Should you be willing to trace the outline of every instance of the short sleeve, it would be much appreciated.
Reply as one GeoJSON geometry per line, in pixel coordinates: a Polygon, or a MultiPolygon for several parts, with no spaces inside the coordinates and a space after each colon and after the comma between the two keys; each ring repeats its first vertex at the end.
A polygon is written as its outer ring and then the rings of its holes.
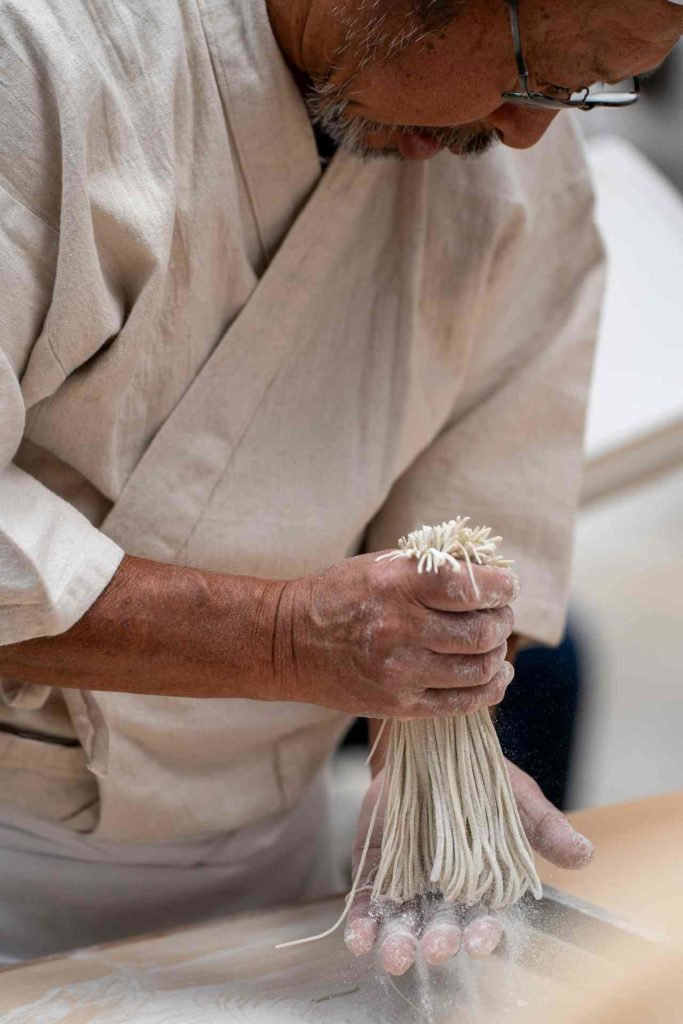
{"type": "MultiPolygon", "coordinates": [[[[10,644],[35,637],[62,633],[80,619],[110,581],[123,557],[123,551],[70,505],[12,463],[24,432],[26,410],[21,388],[21,377],[33,354],[50,303],[58,253],[58,233],[0,184],[0,644],[10,644]]],[[[51,382],[60,377],[59,365],[46,340],[42,337],[40,360],[42,371],[51,382]]]]}

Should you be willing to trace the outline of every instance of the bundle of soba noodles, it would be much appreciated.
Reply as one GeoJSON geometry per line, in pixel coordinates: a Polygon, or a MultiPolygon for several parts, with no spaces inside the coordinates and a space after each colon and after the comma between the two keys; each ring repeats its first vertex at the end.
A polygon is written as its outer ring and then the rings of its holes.
{"type": "MultiPolygon", "coordinates": [[[[471,714],[446,718],[391,722],[385,769],[386,810],[381,855],[372,890],[372,899],[404,902],[428,893],[441,894],[446,901],[469,907],[481,905],[490,910],[516,903],[528,889],[539,898],[541,889],[532,854],[522,826],[489,710],[485,708],[471,714]]],[[[433,527],[425,526],[401,539],[397,550],[379,558],[411,558],[417,561],[417,571],[468,571],[473,591],[479,594],[471,564],[506,567],[512,564],[499,555],[500,537],[490,537],[490,527],[469,528],[466,516],[433,527]]]]}
{"type": "MultiPolygon", "coordinates": [[[[332,928],[320,935],[281,945],[292,945],[325,937],[343,922],[363,876],[365,862],[381,801],[386,795],[386,802],[380,860],[371,884],[372,900],[378,910],[388,903],[402,904],[420,897],[439,897],[456,906],[497,910],[515,903],[529,890],[539,899],[542,889],[508,778],[501,747],[487,707],[471,714],[436,719],[394,720],[391,724],[382,785],[370,821],[364,848],[344,913],[332,928]]],[[[479,595],[472,564],[507,568],[511,563],[498,553],[502,537],[490,537],[490,527],[468,527],[469,517],[460,517],[435,527],[425,526],[400,539],[398,548],[377,559],[414,558],[418,572],[467,571],[475,596],[479,595]]]]}

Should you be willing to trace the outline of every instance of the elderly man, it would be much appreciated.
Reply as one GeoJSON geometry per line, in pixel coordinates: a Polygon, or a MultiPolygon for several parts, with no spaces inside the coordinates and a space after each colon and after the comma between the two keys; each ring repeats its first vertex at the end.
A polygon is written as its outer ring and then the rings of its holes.
{"type": "MultiPolygon", "coordinates": [[[[574,127],[561,108],[608,101],[586,89],[595,80],[619,81],[660,63],[683,30],[683,10],[668,0],[463,0],[366,3],[362,0],[4,0],[1,16],[0,293],[0,752],[0,953],[6,959],[30,956],[226,911],[284,901],[334,887],[322,768],[353,714],[381,718],[452,714],[499,702],[513,673],[505,654],[516,600],[516,633],[553,645],[562,635],[587,394],[601,285],[601,251],[591,218],[591,190],[574,127]],[[525,587],[507,570],[478,570],[481,598],[374,556],[409,528],[464,512],[501,532],[525,587]]],[[[552,861],[578,867],[592,851],[525,775],[511,771],[530,840],[552,861]]],[[[456,951],[463,922],[442,914],[420,940],[427,961],[456,951]]],[[[358,955],[372,948],[378,928],[361,901],[353,909],[348,945],[358,955]]],[[[464,931],[469,952],[487,952],[498,938],[495,923],[483,918],[464,931]]],[[[381,947],[388,970],[406,969],[391,952],[381,947]]],[[[632,102],[633,85],[608,102],[632,102]]]]}

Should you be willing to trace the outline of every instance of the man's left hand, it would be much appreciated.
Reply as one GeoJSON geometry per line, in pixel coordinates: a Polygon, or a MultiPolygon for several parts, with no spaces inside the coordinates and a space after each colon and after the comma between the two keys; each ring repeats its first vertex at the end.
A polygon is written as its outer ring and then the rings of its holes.
{"type": "MultiPolygon", "coordinates": [[[[467,912],[467,921],[456,909],[442,901],[429,901],[427,913],[422,907],[419,914],[408,904],[404,911],[379,918],[370,912],[370,883],[363,883],[352,904],[346,921],[345,940],[348,949],[356,956],[367,954],[377,945],[383,967],[389,974],[400,975],[406,972],[420,955],[428,965],[443,964],[452,958],[462,946],[472,958],[488,956],[497,946],[504,930],[499,918],[492,914],[467,912]]],[[[532,849],[557,867],[574,869],[586,866],[594,855],[593,843],[573,828],[565,816],[547,800],[535,780],[506,760],[507,768],[523,825],[532,849]]],[[[382,773],[374,779],[366,794],[360,812],[354,848],[354,878],[359,863],[371,816],[381,785],[382,773]]],[[[380,808],[369,847],[364,872],[366,879],[371,878],[380,858],[384,808],[380,808]]]]}

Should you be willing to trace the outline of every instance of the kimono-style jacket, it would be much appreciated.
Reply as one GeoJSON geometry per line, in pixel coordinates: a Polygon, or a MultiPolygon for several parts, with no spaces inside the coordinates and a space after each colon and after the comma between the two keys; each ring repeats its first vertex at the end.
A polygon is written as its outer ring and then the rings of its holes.
{"type": "MultiPolygon", "coordinates": [[[[500,532],[523,585],[515,610],[517,631],[544,643],[558,643],[565,620],[574,520],[581,479],[583,433],[603,275],[590,181],[573,122],[563,114],[534,149],[520,153],[501,147],[476,160],[442,154],[428,163],[363,161],[339,151],[323,174],[306,108],[271,32],[263,0],[8,0],[0,32],[0,644],[64,632],[85,613],[115,573],[124,553],[230,573],[286,578],[313,573],[359,551],[388,548],[413,527],[464,513],[500,532]]],[[[87,827],[96,838],[125,842],[168,841],[238,829],[294,807],[347,726],[346,715],[306,704],[166,698],[24,685],[5,679],[3,721],[63,711],[83,750],[64,749],[63,776],[96,778],[97,814],[87,827]]],[[[62,754],[53,746],[0,731],[0,759],[47,778],[62,754]]]]}

